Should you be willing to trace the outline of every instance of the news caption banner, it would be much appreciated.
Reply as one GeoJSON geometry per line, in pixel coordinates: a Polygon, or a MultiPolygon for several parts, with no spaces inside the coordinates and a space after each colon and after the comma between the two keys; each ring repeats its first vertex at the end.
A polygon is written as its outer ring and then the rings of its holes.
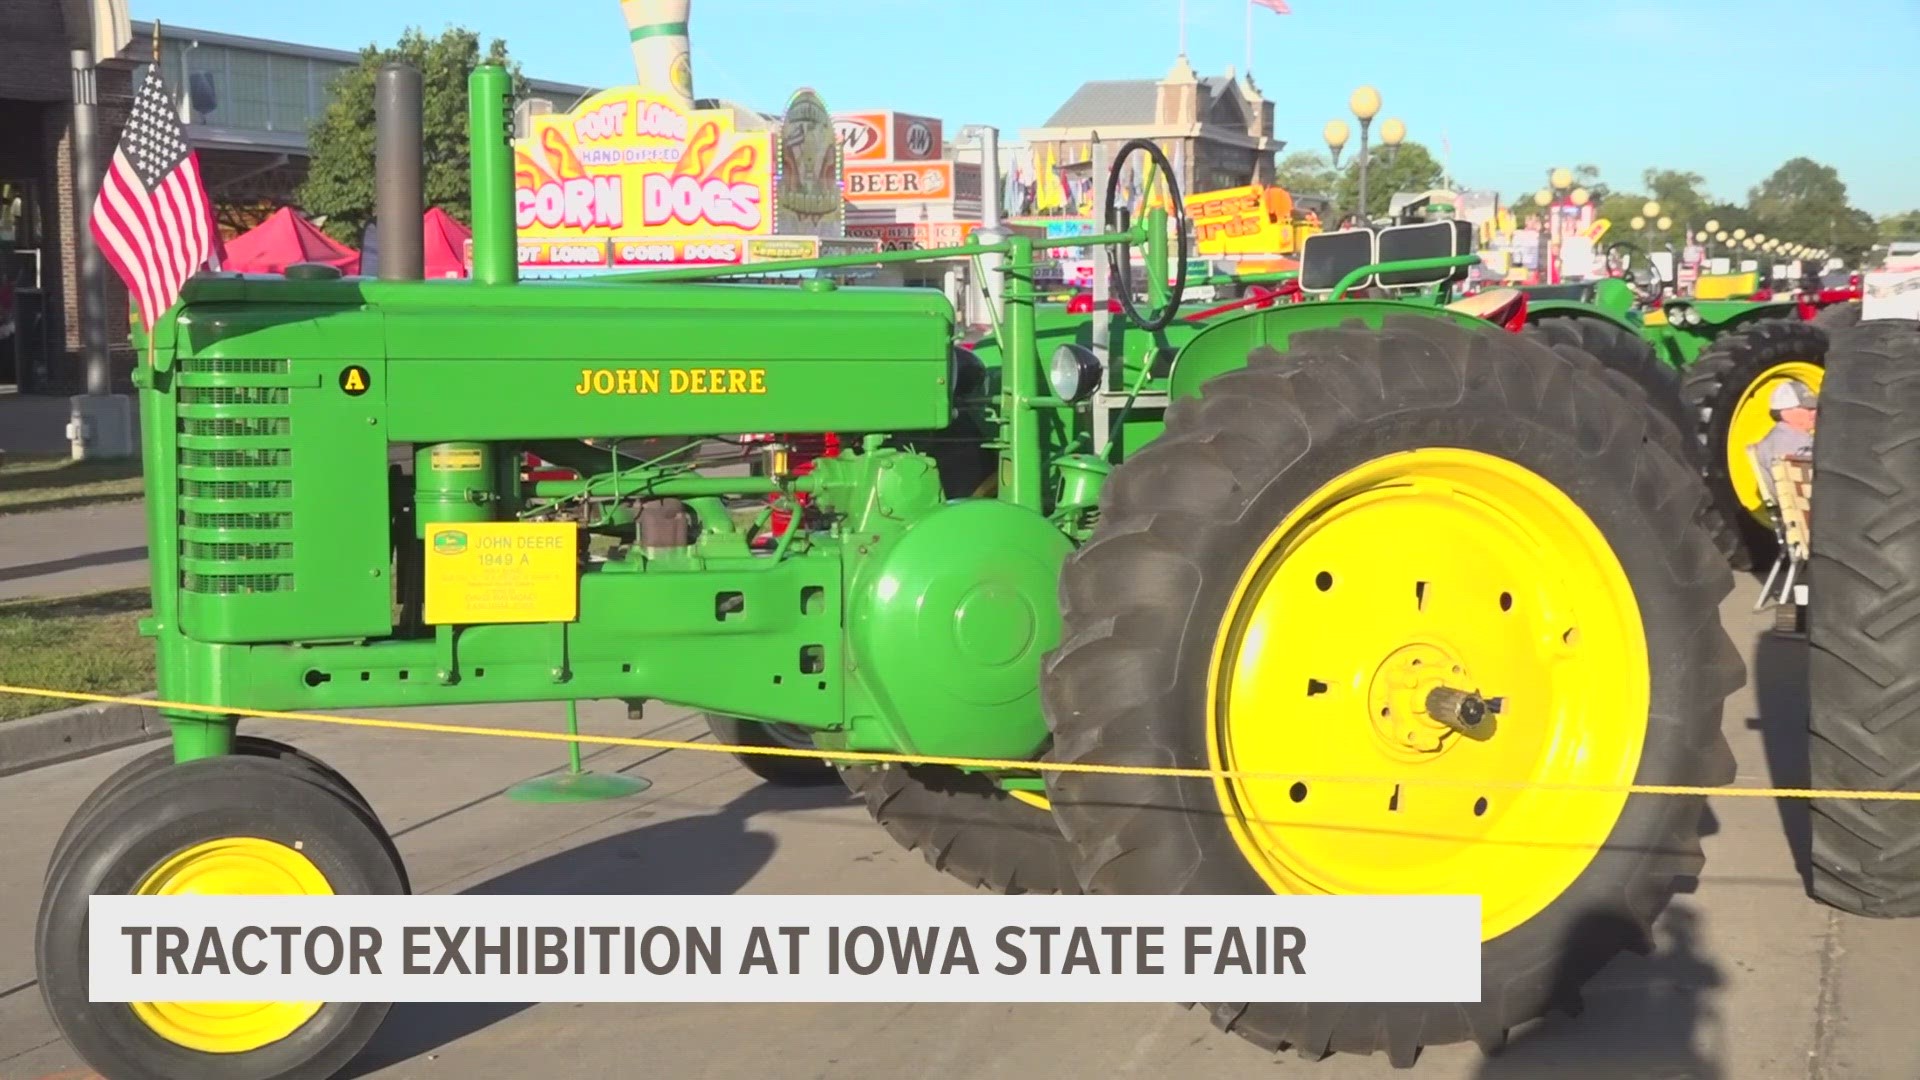
{"type": "Polygon", "coordinates": [[[1469,1003],[1480,1001],[1481,917],[1479,896],[611,896],[93,896],[89,904],[90,1001],[553,1002],[1156,1002],[1179,1001],[1469,1003]]]}

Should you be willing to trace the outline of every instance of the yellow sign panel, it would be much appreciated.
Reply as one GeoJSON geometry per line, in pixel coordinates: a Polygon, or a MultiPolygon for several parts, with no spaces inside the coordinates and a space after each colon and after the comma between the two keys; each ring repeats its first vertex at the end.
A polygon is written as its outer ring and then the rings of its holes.
{"type": "Polygon", "coordinates": [[[1199,254],[1206,255],[1249,254],[1278,254],[1294,251],[1296,242],[1292,198],[1282,187],[1254,185],[1192,194],[1184,201],[1194,225],[1199,254]]]}
{"type": "Polygon", "coordinates": [[[432,449],[430,456],[430,467],[432,471],[479,471],[484,467],[483,454],[479,448],[457,448],[437,446],[432,449]]]}
{"type": "Polygon", "coordinates": [[[770,132],[738,131],[731,109],[685,111],[668,99],[634,86],[594,94],[571,113],[532,116],[528,136],[514,143],[517,228],[522,247],[537,247],[540,242],[620,239],[624,242],[692,237],[713,238],[765,235],[773,231],[772,171],[774,149],[770,132]]]}
{"type": "Polygon", "coordinates": [[[568,523],[477,522],[428,524],[425,539],[425,621],[431,625],[460,624],[572,622],[578,615],[578,527],[568,523]]]}
{"type": "Polygon", "coordinates": [[[1750,295],[1759,288],[1758,274],[1754,272],[1712,275],[1704,274],[1699,276],[1695,282],[1693,298],[1703,300],[1713,300],[1737,298],[1750,295]]]}

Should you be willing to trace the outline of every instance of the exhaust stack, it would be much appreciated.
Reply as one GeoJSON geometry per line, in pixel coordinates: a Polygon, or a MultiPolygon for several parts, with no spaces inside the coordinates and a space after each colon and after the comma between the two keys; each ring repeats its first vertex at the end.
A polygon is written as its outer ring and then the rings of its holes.
{"type": "MultiPolygon", "coordinates": [[[[511,141],[513,101],[511,79],[505,67],[485,63],[475,68],[469,79],[470,178],[473,256],[473,281],[484,284],[513,284],[517,279],[518,263],[513,152],[511,141]]],[[[424,244],[424,222],[420,228],[424,244]]]]}
{"type": "Polygon", "coordinates": [[[424,236],[422,75],[418,69],[397,62],[384,65],[376,75],[375,99],[376,121],[376,220],[379,230],[378,277],[383,280],[421,280],[424,275],[424,236]]]}
{"type": "Polygon", "coordinates": [[[691,0],[622,0],[621,7],[630,31],[631,47],[639,88],[667,97],[685,111],[693,109],[694,98],[688,39],[688,23],[691,0]]]}

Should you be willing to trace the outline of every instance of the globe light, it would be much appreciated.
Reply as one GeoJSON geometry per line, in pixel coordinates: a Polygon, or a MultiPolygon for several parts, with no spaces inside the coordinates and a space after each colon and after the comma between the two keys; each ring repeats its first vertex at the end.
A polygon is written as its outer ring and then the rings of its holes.
{"type": "Polygon", "coordinates": [[[1650,219],[1657,218],[1660,214],[1660,204],[1654,200],[1649,200],[1643,205],[1642,210],[1643,215],[1650,219]]]}
{"type": "Polygon", "coordinates": [[[1350,107],[1354,115],[1363,122],[1371,120],[1378,112],[1381,106],[1380,94],[1370,86],[1362,86],[1354,91],[1350,97],[1350,107]]]}
{"type": "Polygon", "coordinates": [[[1576,188],[1571,192],[1570,199],[1575,206],[1585,206],[1590,200],[1590,194],[1585,188],[1576,188]]]}
{"type": "Polygon", "coordinates": [[[1745,238],[1747,234],[1745,228],[1737,228],[1732,231],[1732,235],[1735,240],[1741,240],[1745,238]]]}
{"type": "Polygon", "coordinates": [[[1705,225],[1705,231],[1710,234],[1718,233],[1720,224],[1716,219],[1709,219],[1705,225]]]}
{"type": "Polygon", "coordinates": [[[1323,134],[1328,147],[1337,152],[1345,146],[1348,140],[1349,132],[1348,125],[1342,120],[1336,119],[1328,122],[1323,129],[1323,134]]]}
{"type": "Polygon", "coordinates": [[[1405,124],[1397,118],[1390,118],[1381,125],[1381,136],[1383,144],[1390,147],[1394,147],[1400,144],[1405,137],[1406,131],[1405,124]]]}
{"type": "Polygon", "coordinates": [[[1661,215],[1658,219],[1657,224],[1658,229],[1664,232],[1671,229],[1674,220],[1669,216],[1665,215],[1661,215]]]}
{"type": "Polygon", "coordinates": [[[1535,192],[1533,199],[1536,205],[1543,208],[1549,206],[1552,201],[1552,195],[1547,189],[1543,188],[1535,192]]]}
{"type": "Polygon", "coordinates": [[[1635,215],[1630,220],[1630,227],[1636,231],[1640,231],[1645,229],[1647,222],[1643,216],[1635,215]]]}
{"type": "Polygon", "coordinates": [[[1571,186],[1573,182],[1573,173],[1568,169],[1561,166],[1552,170],[1550,178],[1553,187],[1557,189],[1563,189],[1571,186]]]}
{"type": "Polygon", "coordinates": [[[1715,240],[1724,244],[1729,238],[1729,234],[1725,230],[1721,230],[1715,233],[1715,240]]]}

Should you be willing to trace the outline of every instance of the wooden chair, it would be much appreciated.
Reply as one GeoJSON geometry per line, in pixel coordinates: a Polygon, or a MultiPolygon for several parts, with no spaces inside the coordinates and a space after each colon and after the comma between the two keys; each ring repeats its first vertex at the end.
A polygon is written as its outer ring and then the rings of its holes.
{"type": "Polygon", "coordinates": [[[1772,519],[1780,553],[1769,573],[1754,610],[1777,604],[1800,604],[1795,589],[1796,580],[1810,555],[1810,511],[1812,468],[1810,454],[1789,455],[1777,461],[1769,468],[1762,462],[1756,450],[1750,447],[1748,451],[1761,485],[1762,498],[1772,519]]]}

